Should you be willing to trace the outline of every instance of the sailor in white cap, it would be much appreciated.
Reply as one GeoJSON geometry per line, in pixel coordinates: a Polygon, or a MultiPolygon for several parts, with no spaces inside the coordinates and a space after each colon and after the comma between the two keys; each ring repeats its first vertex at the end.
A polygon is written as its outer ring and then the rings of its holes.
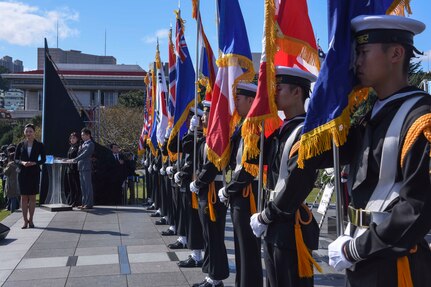
{"type": "MultiPolygon", "coordinates": [[[[233,170],[230,183],[225,187],[219,189],[218,194],[221,201],[230,203],[232,223],[234,230],[236,273],[235,286],[240,287],[252,286],[259,287],[263,286],[263,279],[261,257],[261,240],[255,237],[249,224],[249,220],[251,215],[256,212],[257,206],[258,181],[249,171],[242,162],[242,157],[244,146],[244,141],[241,133],[242,121],[238,124],[230,140],[231,144],[230,169],[233,170]]],[[[235,107],[238,114],[243,120],[246,117],[256,96],[257,88],[256,84],[246,83],[239,83],[236,88],[236,98],[235,107]]],[[[258,170],[258,158],[247,161],[246,165],[258,170]]]]}
{"type": "Polygon", "coordinates": [[[304,103],[310,92],[311,83],[316,81],[316,76],[310,73],[296,68],[278,66],[276,70],[276,91],[275,100],[278,110],[283,111],[286,118],[282,126],[273,133],[266,141],[264,151],[268,166],[267,187],[267,198],[266,207],[261,213],[256,213],[251,217],[250,224],[256,237],[264,236],[264,256],[269,286],[293,286],[297,287],[308,286],[313,286],[313,271],[310,259],[310,251],[318,248],[319,229],[315,220],[308,208],[302,204],[313,188],[317,176],[316,169],[312,168],[299,169],[296,162],[299,141],[305,116],[304,103]],[[307,272],[300,271],[298,265],[304,263],[310,267],[307,272]]]}
{"type": "Polygon", "coordinates": [[[198,209],[200,221],[202,225],[203,235],[205,242],[205,254],[202,271],[208,275],[201,282],[191,285],[194,287],[220,287],[224,286],[223,280],[229,277],[229,267],[224,237],[227,208],[218,198],[216,193],[218,189],[223,186],[223,178],[221,173],[208,159],[206,143],[205,131],[208,125],[209,113],[211,106],[211,102],[206,100],[202,102],[203,108],[203,115],[201,120],[204,131],[204,136],[199,138],[197,144],[197,175],[196,180],[190,184],[190,190],[198,195],[198,209]]]}
{"type": "Polygon", "coordinates": [[[425,29],[425,25],[418,21],[405,17],[384,15],[382,16],[358,16],[351,21],[356,41],[356,71],[359,82],[374,89],[378,98],[372,109],[364,118],[360,127],[352,127],[345,148],[340,154],[341,160],[350,164],[353,187],[351,191],[352,201],[348,209],[349,223],[344,236],[340,237],[328,246],[329,264],[339,271],[347,268],[347,286],[431,286],[431,253],[425,238],[431,227],[431,184],[429,172],[430,166],[431,96],[408,84],[408,68],[410,60],[416,50],[412,38],[425,29]]]}

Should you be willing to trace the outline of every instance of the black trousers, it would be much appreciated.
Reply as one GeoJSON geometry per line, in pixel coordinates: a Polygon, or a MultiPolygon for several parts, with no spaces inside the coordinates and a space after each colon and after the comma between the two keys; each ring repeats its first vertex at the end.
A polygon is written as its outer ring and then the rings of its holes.
{"type": "Polygon", "coordinates": [[[151,180],[152,182],[151,176],[146,169],[145,174],[145,182],[146,196],[147,200],[149,198],[151,198],[154,202],[154,199],[150,197],[153,195],[151,195],[152,185],[151,180]]]}
{"type": "MultiPolygon", "coordinates": [[[[252,286],[259,287],[263,286],[263,279],[261,257],[261,240],[254,235],[250,226],[250,218],[251,214],[249,197],[245,198],[242,195],[242,191],[237,194],[232,195],[230,199],[231,211],[231,215],[234,231],[235,256],[236,272],[235,287],[247,287],[252,286]]],[[[255,194],[255,198],[257,199],[257,194],[255,194]]]]}
{"type": "Polygon", "coordinates": [[[177,227],[177,234],[180,236],[187,236],[188,234],[188,226],[189,218],[188,220],[189,215],[188,204],[187,191],[185,188],[181,187],[182,188],[178,188],[178,193],[177,220],[178,218],[177,227]]]}
{"type": "Polygon", "coordinates": [[[153,171],[151,175],[153,184],[152,185],[152,198],[154,201],[154,202],[156,209],[160,208],[160,178],[159,174],[153,171]]]}
{"type": "Polygon", "coordinates": [[[295,248],[279,248],[274,244],[264,241],[264,253],[265,265],[267,273],[267,286],[272,287],[310,287],[314,286],[314,277],[308,278],[299,278],[298,271],[297,252],[295,248]]]}
{"type": "Polygon", "coordinates": [[[171,180],[166,175],[166,218],[169,225],[175,225],[175,216],[173,203],[174,199],[174,190],[171,184],[171,180]]]}
{"type": "Polygon", "coordinates": [[[78,171],[74,171],[72,172],[66,172],[65,175],[65,186],[67,201],[68,204],[72,206],[79,206],[82,204],[81,199],[82,198],[80,186],[79,176],[79,172],[78,171]]]}
{"type": "Polygon", "coordinates": [[[167,189],[166,180],[166,176],[160,175],[159,174],[160,190],[160,207],[162,216],[166,216],[167,214],[167,203],[166,199],[167,189]]]}
{"type": "Polygon", "coordinates": [[[171,212],[172,216],[171,221],[168,223],[171,225],[175,225],[177,229],[175,230],[178,230],[179,218],[179,211],[178,213],[179,207],[179,201],[180,203],[179,194],[179,189],[173,181],[171,180],[172,200],[172,208],[171,212]]]}
{"type": "MultiPolygon", "coordinates": [[[[211,279],[218,280],[223,280],[229,277],[229,268],[226,248],[224,241],[224,233],[225,229],[227,208],[224,204],[220,202],[218,197],[216,194],[216,203],[213,205],[215,210],[216,222],[211,222],[208,207],[208,190],[202,189],[199,194],[199,215],[202,225],[203,231],[203,235],[205,242],[205,252],[204,263],[202,269],[203,272],[208,274],[211,279]]],[[[222,187],[222,183],[216,182],[216,186],[215,188],[216,192],[222,187]]]]}
{"type": "Polygon", "coordinates": [[[187,188],[187,197],[188,211],[189,215],[188,216],[188,220],[187,245],[190,250],[203,250],[205,245],[204,241],[202,225],[199,216],[198,209],[193,209],[192,204],[192,195],[191,191],[187,188]]]}

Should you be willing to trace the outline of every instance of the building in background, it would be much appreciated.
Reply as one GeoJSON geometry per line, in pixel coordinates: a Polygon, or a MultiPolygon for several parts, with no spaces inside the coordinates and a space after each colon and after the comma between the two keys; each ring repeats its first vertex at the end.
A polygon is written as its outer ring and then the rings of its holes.
{"type": "Polygon", "coordinates": [[[23,63],[22,61],[17,59],[18,60],[13,61],[13,58],[9,56],[4,56],[4,57],[0,59],[0,66],[1,66],[5,67],[8,71],[10,73],[14,73],[23,72],[24,68],[23,67],[23,63]]]}
{"type": "MultiPolygon", "coordinates": [[[[49,49],[51,57],[54,61],[65,86],[78,109],[83,109],[90,111],[99,106],[112,106],[118,104],[118,98],[121,93],[137,90],[145,90],[144,78],[147,73],[138,65],[116,65],[116,59],[112,56],[101,56],[86,54],[73,50],[69,51],[65,51],[55,48],[49,49]]],[[[44,56],[42,48],[38,48],[38,69],[33,71],[17,72],[1,74],[1,77],[7,80],[11,89],[17,89],[22,91],[23,103],[23,114],[27,113],[33,116],[41,113],[43,100],[43,82],[44,56]]]]}
{"type": "MultiPolygon", "coordinates": [[[[116,65],[116,58],[112,56],[103,56],[87,54],[80,52],[82,51],[75,50],[65,51],[61,49],[57,48],[49,48],[49,53],[53,61],[57,64],[79,64],[112,65],[116,65]]],[[[44,70],[44,48],[38,48],[37,53],[37,70],[44,70]]]]}

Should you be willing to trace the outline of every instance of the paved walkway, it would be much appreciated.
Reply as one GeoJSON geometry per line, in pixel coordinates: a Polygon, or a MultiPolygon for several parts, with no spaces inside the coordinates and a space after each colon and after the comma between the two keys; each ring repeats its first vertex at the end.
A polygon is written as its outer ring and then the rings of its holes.
{"type": "MultiPolygon", "coordinates": [[[[142,207],[97,207],[90,212],[74,211],[56,213],[37,208],[35,218],[35,229],[21,229],[22,221],[20,213],[14,213],[1,222],[10,227],[11,231],[5,240],[0,241],[0,286],[106,286],[189,286],[202,280],[204,276],[199,268],[182,269],[177,266],[176,261],[187,258],[189,251],[183,250],[175,252],[165,246],[175,241],[176,236],[162,237],[159,232],[168,227],[154,225],[154,221],[142,207]]],[[[343,286],[343,275],[336,272],[327,265],[326,247],[330,240],[322,232],[321,249],[315,252],[315,257],[323,267],[325,273],[315,275],[316,286],[343,286]]],[[[225,286],[234,286],[235,271],[232,226],[229,220],[226,229],[226,237],[231,275],[225,282],[225,286]]]]}

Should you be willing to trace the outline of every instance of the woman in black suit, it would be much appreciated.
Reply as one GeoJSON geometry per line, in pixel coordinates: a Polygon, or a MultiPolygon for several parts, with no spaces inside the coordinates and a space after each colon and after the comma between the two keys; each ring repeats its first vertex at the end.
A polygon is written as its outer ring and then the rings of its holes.
{"type": "MultiPolygon", "coordinates": [[[[72,207],[81,206],[81,192],[80,187],[79,174],[76,163],[72,163],[67,165],[66,172],[66,188],[67,200],[68,204],[72,206],[72,207]]],[[[79,134],[75,132],[72,132],[69,138],[70,147],[68,151],[67,158],[70,159],[76,158],[78,154],[78,151],[81,139],[79,134]]]]}
{"type": "Polygon", "coordinates": [[[15,161],[18,165],[18,180],[21,197],[21,203],[24,222],[23,229],[28,227],[32,228],[34,227],[33,218],[36,201],[36,196],[39,192],[40,172],[40,165],[44,164],[46,159],[44,145],[35,139],[35,127],[31,124],[27,124],[24,130],[25,140],[18,144],[15,155],[15,161]]]}

